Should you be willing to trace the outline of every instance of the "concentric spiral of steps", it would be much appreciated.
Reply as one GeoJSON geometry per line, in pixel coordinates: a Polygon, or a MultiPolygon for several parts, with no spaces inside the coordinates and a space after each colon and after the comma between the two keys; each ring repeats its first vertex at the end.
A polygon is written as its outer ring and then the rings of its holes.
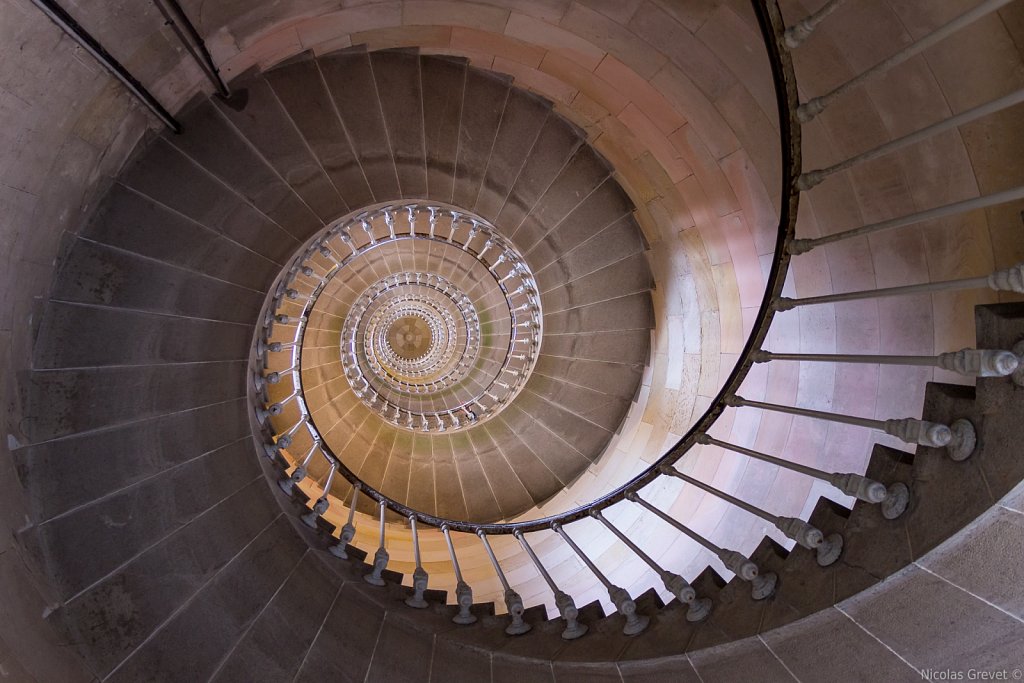
{"type": "MultiPolygon", "coordinates": [[[[609,678],[626,681],[678,674],[690,658],[638,662],[744,638],[816,611],[869,585],[930,548],[999,496],[1021,472],[1002,460],[996,433],[1007,430],[1006,387],[980,381],[978,393],[947,385],[931,385],[924,417],[946,423],[963,415],[992,428],[980,457],[951,469],[941,452],[920,451],[911,469],[907,454],[877,446],[867,474],[881,481],[910,483],[916,494],[907,518],[892,525],[868,505],[846,510],[821,500],[810,519],[825,532],[841,532],[848,542],[843,561],[825,573],[799,547],[789,554],[767,539],[751,554],[759,565],[782,575],[780,591],[771,603],[752,603],[736,581],[727,583],[712,570],[685,572],[717,608],[702,625],[687,624],[679,604],[663,605],[655,591],[635,595],[641,613],[653,617],[647,639],[625,640],[619,616],[606,617],[598,602],[581,607],[592,638],[567,645],[558,638],[561,625],[530,609],[533,635],[510,643],[490,603],[477,604],[481,630],[454,630],[444,594],[431,593],[432,611],[411,616],[401,603],[409,594],[393,573],[384,592],[363,585],[366,564],[340,563],[323,551],[323,538],[294,523],[307,542],[298,544],[252,464],[245,407],[232,388],[249,380],[244,355],[266,288],[292,253],[334,217],[378,200],[370,182],[404,188],[451,183],[435,202],[452,202],[459,191],[481,216],[510,217],[541,282],[545,279],[545,249],[551,249],[545,312],[558,311],[550,291],[573,299],[578,277],[599,288],[606,280],[588,276],[608,253],[581,242],[565,255],[552,234],[516,215],[515,200],[485,197],[502,128],[514,113],[508,84],[482,183],[458,172],[464,142],[467,167],[481,168],[473,135],[463,138],[463,122],[474,131],[488,112],[464,112],[466,98],[448,97],[428,115],[427,73],[442,68],[465,90],[473,72],[457,59],[419,57],[405,49],[368,55],[372,79],[351,77],[353,92],[376,90],[388,153],[380,153],[380,122],[360,120],[354,103],[296,91],[289,96],[326,105],[323,122],[342,134],[316,143],[316,125],[302,129],[284,104],[291,77],[251,74],[245,97],[267,90],[266,116],[283,123],[276,136],[264,133],[254,103],[202,101],[192,111],[198,122],[205,107],[215,134],[202,143],[169,137],[153,143],[165,156],[150,164],[149,187],[141,191],[127,172],[79,238],[72,238],[56,294],[37,315],[35,368],[23,382],[28,443],[17,456],[34,488],[35,525],[27,534],[59,589],[49,620],[62,623],[98,678],[135,681],[154,676],[227,680],[332,678],[470,680],[609,678]],[[430,166],[431,123],[441,140],[455,140],[455,156],[439,174],[430,166]],[[259,183],[212,156],[211,149],[245,160],[261,174],[259,183]],[[419,63],[419,78],[385,74],[387,61],[419,63]],[[60,473],[86,462],[106,465],[71,482],[60,473]],[[944,500],[965,481],[970,485],[968,502],[944,500]],[[130,407],[112,397],[143,396],[130,407]]],[[[583,357],[642,367],[650,325],[597,334],[545,336],[545,355],[534,375],[548,398],[584,418],[607,397],[612,414],[628,395],[601,394],[588,365],[570,376],[570,365],[583,357]]],[[[460,485],[486,483],[500,504],[491,469],[466,478],[458,453],[503,453],[516,430],[489,439],[492,422],[450,440],[460,485]]],[[[1018,310],[980,309],[979,346],[1009,347],[1020,334],[1018,310]]],[[[279,71],[310,69],[349,87],[344,68],[364,69],[358,47],[329,68],[306,55],[282,66],[279,71]]],[[[425,448],[399,484],[452,474],[425,448]]],[[[599,234],[618,228],[640,262],[643,242],[626,214],[599,234]]],[[[508,137],[504,157],[545,153],[508,137]]],[[[382,432],[361,433],[351,442],[357,452],[366,452],[382,432]]],[[[547,127],[550,105],[524,93],[522,107],[543,110],[547,127]]],[[[504,79],[480,73],[498,100],[504,79]]],[[[292,522],[307,509],[295,501],[283,501],[292,522]]],[[[526,425],[549,404],[536,400],[533,411],[520,409],[526,425]]],[[[760,661],[762,674],[780,673],[774,660],[760,661]]],[[[569,552],[563,548],[544,555],[561,562],[569,552]]],[[[521,177],[511,165],[493,174],[521,177]]],[[[448,562],[434,544],[432,563],[448,562]]],[[[131,172],[146,166],[144,149],[131,172]]],[[[721,525],[740,524],[730,512],[721,525]]]]}

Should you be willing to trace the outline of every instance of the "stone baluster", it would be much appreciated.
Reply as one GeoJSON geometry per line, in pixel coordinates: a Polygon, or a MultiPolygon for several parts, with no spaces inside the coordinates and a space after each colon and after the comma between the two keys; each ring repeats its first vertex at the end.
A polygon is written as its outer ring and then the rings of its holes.
{"type": "Polygon", "coordinates": [[[681,603],[688,605],[686,617],[687,621],[696,622],[703,620],[710,612],[713,602],[708,598],[697,598],[695,589],[682,577],[678,574],[665,570],[621,531],[610,523],[598,509],[592,509],[590,515],[599,521],[642,560],[652,568],[658,575],[666,589],[672,593],[681,603]]]}
{"type": "Polygon", "coordinates": [[[456,599],[459,610],[452,620],[456,624],[467,625],[477,622],[477,617],[471,611],[473,600],[472,588],[464,581],[451,537],[449,528],[446,524],[441,527],[449,552],[456,579],[456,599]]]}
{"type": "Polygon", "coordinates": [[[314,454],[320,446],[319,441],[315,441],[298,466],[295,468],[290,476],[280,479],[278,484],[282,491],[288,495],[292,494],[295,486],[307,476],[308,470],[308,466],[311,461],[314,454]]]}
{"type": "Polygon", "coordinates": [[[859,164],[879,158],[948,130],[954,130],[968,123],[1024,102],[1024,88],[1005,96],[955,115],[849,158],[825,168],[804,172],[799,178],[796,186],[798,190],[805,191],[814,187],[833,174],[859,164]]]}
{"type": "Polygon", "coordinates": [[[719,447],[827,482],[845,494],[867,503],[881,505],[883,515],[888,519],[895,519],[904,512],[909,502],[909,490],[905,484],[898,482],[887,486],[882,483],[854,473],[831,473],[768,455],[764,453],[719,440],[704,434],[697,437],[697,443],[719,447]]]}
{"type": "Polygon", "coordinates": [[[414,594],[405,600],[405,604],[411,607],[422,609],[427,607],[428,604],[423,597],[428,585],[429,576],[422,566],[416,515],[411,513],[408,518],[410,523],[413,541],[414,557],[416,567],[413,573],[412,585],[413,583],[414,594]]]}
{"type": "Polygon", "coordinates": [[[522,598],[510,585],[500,565],[485,533],[482,529],[476,532],[483,544],[498,577],[504,589],[504,599],[510,618],[510,623],[505,629],[505,633],[509,635],[520,635],[531,630],[531,625],[524,621],[523,616],[525,608],[522,598]]]}
{"type": "Polygon", "coordinates": [[[1012,2],[1014,0],[983,0],[978,5],[906,47],[823,95],[814,98],[800,106],[797,111],[798,119],[804,123],[811,121],[836,99],[850,90],[865,83],[870,80],[887,72],[895,66],[918,54],[985,16],[1012,2]]]}
{"type": "Polygon", "coordinates": [[[337,463],[324,454],[330,466],[327,478],[323,488],[322,494],[315,502],[311,510],[301,516],[301,520],[310,528],[317,528],[317,520],[325,514],[329,507],[329,495],[337,467],[337,463]]]}
{"type": "Polygon", "coordinates": [[[817,11],[809,15],[786,30],[784,34],[784,40],[787,47],[791,49],[796,49],[813,33],[814,29],[840,6],[844,0],[830,0],[817,11]]]}
{"type": "Polygon", "coordinates": [[[597,567],[575,542],[568,535],[559,523],[554,523],[550,528],[564,540],[605,587],[613,604],[626,621],[623,629],[623,633],[630,636],[637,635],[645,630],[649,625],[650,621],[649,617],[637,614],[635,602],[624,588],[614,585],[597,567]]]}
{"type": "Polygon", "coordinates": [[[588,626],[578,621],[578,611],[571,596],[560,590],[544,567],[521,531],[515,530],[514,535],[527,553],[554,595],[556,605],[562,618],[565,620],[566,626],[562,633],[562,638],[566,640],[573,640],[582,636],[588,631],[588,626]]]}
{"type": "Polygon", "coordinates": [[[715,555],[723,564],[726,568],[734,573],[741,579],[751,583],[751,595],[754,600],[761,600],[773,595],[777,579],[776,573],[770,572],[763,575],[756,564],[738,551],[723,549],[639,497],[635,492],[631,492],[626,495],[626,499],[642,506],[692,539],[715,555]]]}
{"type": "Polygon", "coordinates": [[[767,521],[773,525],[789,538],[801,546],[810,550],[815,550],[818,564],[823,567],[831,565],[839,559],[843,545],[843,537],[839,534],[831,534],[826,538],[820,530],[798,518],[777,516],[685,474],[670,466],[665,466],[660,469],[665,474],[680,479],[767,521]]]}
{"type": "Polygon", "coordinates": [[[965,419],[958,419],[949,426],[913,418],[878,420],[847,415],[748,400],[740,396],[726,398],[726,405],[737,407],[750,407],[858,426],[879,430],[896,437],[908,443],[937,448],[945,448],[950,457],[955,460],[964,460],[972,454],[976,445],[976,434],[973,424],[965,419]]]}
{"type": "Polygon", "coordinates": [[[301,419],[286,431],[277,436],[275,440],[264,445],[264,451],[266,456],[270,459],[274,459],[281,450],[291,446],[295,432],[302,426],[306,424],[306,418],[301,419]]]}
{"type": "Polygon", "coordinates": [[[753,362],[786,361],[826,362],[843,363],[862,363],[886,365],[933,366],[970,377],[998,377],[1009,376],[1017,370],[1021,362],[1017,355],[1011,351],[966,348],[959,351],[943,353],[935,356],[887,355],[826,354],[778,353],[773,352],[757,351],[752,356],[753,362]]]}
{"type": "Polygon", "coordinates": [[[359,495],[362,485],[358,483],[354,485],[350,503],[348,517],[345,525],[340,529],[339,542],[329,547],[329,551],[334,555],[342,559],[348,559],[347,546],[353,541],[355,533],[354,519],[359,495]]]}
{"type": "Polygon", "coordinates": [[[379,546],[374,556],[373,563],[373,568],[371,572],[363,577],[366,582],[376,586],[381,586],[385,585],[385,581],[382,575],[389,561],[389,555],[386,549],[385,543],[386,539],[386,529],[385,520],[386,504],[383,499],[379,503],[379,546]]]}
{"type": "Polygon", "coordinates": [[[896,296],[912,295],[942,291],[989,288],[995,291],[1003,291],[1024,294],[1024,262],[1009,268],[997,271],[987,276],[946,281],[942,281],[895,287],[866,290],[794,299],[781,296],[773,302],[773,307],[778,311],[785,311],[802,306],[896,296]]]}

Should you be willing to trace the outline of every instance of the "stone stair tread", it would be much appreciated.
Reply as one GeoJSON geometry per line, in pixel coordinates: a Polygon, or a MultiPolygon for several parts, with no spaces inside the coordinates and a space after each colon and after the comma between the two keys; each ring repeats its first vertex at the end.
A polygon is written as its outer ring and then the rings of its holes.
{"type": "MultiPolygon", "coordinates": [[[[265,290],[276,276],[279,266],[269,258],[236,241],[232,238],[123,185],[118,183],[106,195],[82,232],[82,236],[102,244],[198,272],[206,273],[218,279],[251,289],[265,290]]],[[[272,247],[268,253],[276,257],[278,249],[272,247]]]]}
{"type": "Polygon", "coordinates": [[[526,254],[550,231],[557,231],[561,229],[560,223],[575,210],[586,202],[595,191],[601,194],[599,189],[611,173],[611,166],[598,152],[588,145],[580,145],[518,227],[511,233],[511,237],[526,254]]]}
{"type": "Polygon", "coordinates": [[[400,192],[394,158],[388,138],[369,55],[364,47],[356,47],[340,50],[318,58],[320,70],[373,195],[374,201],[378,202],[400,197],[400,192]]]}
{"type": "Polygon", "coordinates": [[[535,371],[548,378],[568,382],[598,392],[625,399],[632,400],[642,374],[642,370],[616,363],[555,357],[541,354],[538,360],[535,371]]]}
{"type": "Polygon", "coordinates": [[[244,91],[246,100],[244,107],[239,108],[231,102],[216,98],[212,100],[223,114],[260,153],[323,222],[328,222],[348,212],[348,207],[308,147],[271,88],[260,73],[236,81],[235,92],[244,91]]]}
{"type": "MultiPolygon", "coordinates": [[[[637,253],[601,269],[540,294],[545,314],[560,313],[587,306],[595,305],[636,294],[648,292],[653,288],[654,283],[645,254],[637,253]]],[[[641,300],[637,305],[647,308],[641,300]]]]}
{"type": "Polygon", "coordinates": [[[482,179],[487,166],[510,91],[510,79],[470,67],[466,73],[455,169],[455,178],[452,203],[457,206],[470,208],[475,206],[482,179]]]}
{"type": "Polygon", "coordinates": [[[373,196],[358,160],[341,122],[316,60],[304,60],[263,73],[272,88],[297,128],[348,207],[364,206],[373,202],[373,196]]]}
{"type": "Polygon", "coordinates": [[[369,54],[364,46],[357,46],[334,52],[318,58],[318,63],[359,164],[369,183],[375,202],[383,202],[400,197],[397,172],[385,124],[369,54]]]}
{"type": "Polygon", "coordinates": [[[158,139],[118,177],[118,182],[185,216],[225,236],[277,264],[283,263],[299,245],[296,239],[273,221],[227,188],[185,155],[162,138],[158,139]]]}
{"type": "Polygon", "coordinates": [[[502,208],[492,222],[508,235],[512,235],[555,179],[584,143],[585,135],[581,136],[576,128],[560,117],[548,116],[502,208]]]}
{"type": "Polygon", "coordinates": [[[549,256],[547,261],[540,252],[544,244],[539,245],[530,261],[534,266],[539,289],[543,292],[568,282],[597,271],[622,259],[644,251],[645,247],[640,229],[635,219],[629,214],[621,217],[596,233],[592,228],[585,239],[568,250],[563,250],[549,256]]]}
{"type": "Polygon", "coordinates": [[[480,215],[491,220],[497,217],[521,171],[540,132],[552,109],[550,101],[527,92],[512,90],[509,95],[501,120],[473,210],[480,215]]]}
{"type": "Polygon", "coordinates": [[[513,469],[514,473],[528,492],[535,504],[539,504],[557,493],[563,487],[556,476],[544,463],[503,420],[503,414],[481,425],[481,429],[486,430],[490,439],[507,462],[511,465],[511,457],[515,458],[513,469]]]}
{"type": "Polygon", "coordinates": [[[533,500],[527,489],[493,441],[490,435],[482,429],[475,429],[467,432],[470,443],[490,486],[503,518],[509,518],[515,511],[524,509],[532,505],[533,500]]]}
{"type": "MultiPolygon", "coordinates": [[[[522,246],[526,256],[536,269],[541,269],[589,241],[603,240],[613,234],[603,235],[605,229],[631,216],[635,206],[613,176],[605,177],[589,194],[580,194],[583,199],[566,215],[560,218],[558,223],[539,223],[524,222],[524,228],[530,228],[529,233],[523,235],[522,246]]],[[[634,220],[625,227],[632,228],[634,240],[639,241],[642,234],[638,224],[634,220]]],[[[586,168],[596,179],[601,172],[598,166],[586,168]]],[[[583,250],[582,256],[588,256],[593,260],[598,260],[602,257],[583,250]]],[[[612,252],[604,255],[605,259],[614,256],[612,252]]]]}
{"type": "Polygon", "coordinates": [[[312,553],[306,553],[295,570],[286,580],[280,591],[270,599],[265,610],[256,618],[251,627],[220,667],[212,681],[235,681],[269,679],[290,680],[297,673],[305,654],[313,643],[319,628],[341,586],[341,580],[325,566],[321,558],[312,553]]]}
{"type": "Polygon", "coordinates": [[[587,332],[597,332],[636,329],[644,330],[655,328],[655,319],[653,305],[649,291],[644,290],[594,304],[584,304],[569,310],[546,313],[544,318],[545,332],[556,334],[587,332]]]}
{"type": "Polygon", "coordinates": [[[323,227],[323,223],[252,147],[239,134],[212,102],[207,99],[182,118],[183,134],[169,138],[169,142],[218,178],[298,240],[304,240],[323,227]]]}
{"type": "Polygon", "coordinates": [[[568,359],[579,359],[635,366],[642,366],[646,364],[649,353],[650,331],[645,329],[633,329],[596,332],[590,333],[545,334],[542,341],[541,352],[546,355],[568,359]]]}
{"type": "Polygon", "coordinates": [[[613,432],[564,409],[557,403],[529,392],[523,392],[513,404],[520,412],[520,418],[541,424],[550,432],[565,442],[567,448],[577,452],[592,462],[597,459],[613,432]]]}
{"type": "Polygon", "coordinates": [[[161,637],[145,641],[107,680],[136,682],[155,669],[172,678],[184,678],[197,675],[205,679],[212,675],[220,661],[243,634],[250,621],[255,618],[277,589],[283,584],[302,556],[305,543],[292,532],[290,520],[278,518],[206,585],[199,590],[191,601],[166,624],[161,625],[161,637]],[[191,654],[188,658],[176,656],[182,650],[191,654]]]}
{"type": "Polygon", "coordinates": [[[418,50],[383,50],[370,53],[371,62],[384,117],[387,133],[393,152],[402,198],[421,198],[427,196],[427,184],[424,133],[423,100],[421,89],[420,59],[418,50]]]}
{"type": "Polygon", "coordinates": [[[251,332],[245,326],[207,320],[183,319],[125,309],[111,309],[83,306],[51,301],[45,305],[40,340],[33,349],[33,367],[40,369],[102,366],[242,360],[240,352],[251,338],[251,332]],[[128,354],[123,351],[119,342],[126,338],[134,339],[136,343],[128,354]]]}
{"type": "Polygon", "coordinates": [[[430,199],[446,202],[452,202],[461,117],[463,107],[464,91],[468,65],[465,59],[454,60],[431,56],[421,56],[420,63],[423,95],[424,137],[427,171],[427,193],[430,199]]]}

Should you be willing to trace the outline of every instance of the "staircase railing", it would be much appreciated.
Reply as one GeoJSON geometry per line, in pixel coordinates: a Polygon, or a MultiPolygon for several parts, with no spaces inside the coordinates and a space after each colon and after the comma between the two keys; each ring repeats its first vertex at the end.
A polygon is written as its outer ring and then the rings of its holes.
{"type": "MultiPolygon", "coordinates": [[[[364,495],[377,502],[379,514],[379,543],[367,581],[380,586],[387,563],[385,512],[389,509],[410,521],[416,563],[410,607],[423,607],[428,578],[420,560],[418,524],[440,528],[446,540],[457,582],[458,613],[453,620],[460,624],[472,623],[472,588],[463,580],[451,535],[459,532],[478,536],[501,583],[510,618],[506,632],[513,636],[530,630],[523,620],[524,604],[490,546],[490,535],[513,534],[551,591],[565,626],[562,638],[575,639],[588,632],[572,597],[557,584],[533,549],[526,534],[543,530],[555,532],[606,588],[612,603],[625,618],[624,632],[634,636],[648,626],[629,594],[611,581],[570,535],[573,522],[589,517],[597,520],[641,561],[655,570],[667,590],[688,606],[687,619],[698,620],[708,615],[709,605],[682,576],[662,567],[602,514],[607,508],[625,501],[662,520],[715,555],[734,575],[750,583],[751,597],[762,600],[773,593],[777,578],[737,551],[720,547],[642,497],[643,489],[662,477],[673,477],[769,522],[802,547],[815,551],[818,564],[825,567],[839,560],[844,543],[840,534],[825,534],[803,520],[774,514],[673,468],[696,445],[712,445],[822,481],[863,503],[880,505],[885,519],[897,519],[908,506],[910,493],[903,483],[884,484],[856,473],[820,470],[711,437],[709,431],[726,408],[780,412],[886,432],[911,444],[947,448],[951,459],[966,459],[974,449],[976,436],[971,422],[961,418],[948,425],[907,418],[880,420],[745,399],[738,393],[753,364],[791,361],[935,366],[971,377],[1011,376],[1021,382],[1022,349],[969,349],[932,356],[804,354],[764,351],[766,338],[776,313],[802,306],[957,289],[987,288],[1024,294],[1024,263],[983,277],[793,299],[781,296],[791,257],[843,240],[1022,198],[1022,187],[818,238],[796,238],[794,233],[800,196],[832,174],[1023,101],[1021,90],[820,170],[801,171],[801,127],[852,90],[1011,1],[988,0],[827,93],[800,104],[790,50],[798,48],[843,2],[829,1],[821,10],[787,28],[775,0],[753,0],[775,82],[782,161],[781,206],[774,257],[756,321],[736,364],[708,409],[675,446],[639,475],[604,496],[563,513],[525,521],[481,524],[438,517],[415,510],[364,484],[320,439],[293,464],[280,456],[298,429],[309,428],[308,411],[297,424],[277,428],[272,419],[284,401],[257,406],[257,417],[266,430],[266,454],[287,469],[281,487],[290,492],[306,475],[310,461],[318,451],[330,467],[324,493],[303,518],[311,527],[328,508],[331,478],[339,474],[354,485],[347,521],[331,551],[344,558],[355,533],[354,518],[358,497],[364,495]]],[[[297,389],[284,400],[302,404],[297,350],[301,345],[301,323],[293,343],[267,343],[269,329],[262,330],[257,346],[258,365],[254,375],[256,389],[281,378],[279,373],[265,373],[263,363],[266,353],[291,353],[289,369],[297,389]]],[[[296,259],[291,272],[299,272],[307,252],[296,259]]],[[[283,314],[269,310],[268,324],[283,314]]],[[[275,302],[288,297],[285,286],[275,302]]],[[[525,291],[524,305],[536,294],[525,291]]]]}

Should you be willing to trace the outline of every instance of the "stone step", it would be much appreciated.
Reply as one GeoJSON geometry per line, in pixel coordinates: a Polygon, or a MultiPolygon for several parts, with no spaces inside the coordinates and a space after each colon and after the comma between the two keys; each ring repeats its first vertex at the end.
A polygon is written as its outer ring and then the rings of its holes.
{"type": "Polygon", "coordinates": [[[533,499],[523,482],[517,475],[489,433],[484,428],[471,430],[466,433],[469,442],[494,495],[495,502],[501,512],[501,517],[507,519],[520,510],[526,509],[533,504],[533,499]]]}
{"type": "MultiPolygon", "coordinates": [[[[89,220],[81,235],[95,242],[200,273],[250,289],[265,291],[280,270],[280,265],[270,258],[285,258],[278,245],[255,245],[248,234],[245,243],[194,220],[118,182],[113,186],[89,220]]],[[[199,206],[201,195],[190,208],[193,215],[204,215],[199,206]]],[[[188,179],[180,179],[187,188],[193,183],[188,179]]],[[[253,212],[252,207],[245,206],[245,212],[253,212]]],[[[259,232],[258,226],[254,225],[252,230],[259,232]]],[[[218,184],[211,180],[210,185],[218,184]]]]}
{"type": "Polygon", "coordinates": [[[299,246],[298,240],[223,184],[162,138],[157,138],[119,177],[118,182],[220,234],[277,264],[283,264],[299,246]]]}
{"type": "Polygon", "coordinates": [[[203,100],[180,117],[184,131],[181,135],[164,135],[169,143],[212,174],[298,240],[303,241],[323,227],[324,223],[267,162],[241,135],[211,100],[203,100]]]}
{"type": "Polygon", "coordinates": [[[518,89],[511,89],[505,107],[473,210],[483,217],[493,221],[497,217],[529,156],[540,132],[551,113],[552,105],[548,100],[518,89]]]}
{"type": "MultiPolygon", "coordinates": [[[[139,549],[140,553],[127,564],[74,599],[64,603],[50,617],[71,642],[89,643],[90,647],[83,649],[82,655],[92,671],[104,678],[150,638],[165,621],[181,609],[192,596],[234,561],[236,565],[252,542],[259,537],[277,520],[290,526],[260,475],[257,479],[153,546],[139,549]],[[167,573],[167,566],[175,566],[175,572],[167,573]]],[[[169,645],[174,641],[156,637],[149,642],[169,645]]],[[[180,657],[181,663],[189,663],[189,657],[180,657]]],[[[289,543],[284,536],[280,542],[289,543]]],[[[282,558],[292,553],[281,553],[282,558]]]]}
{"type": "Polygon", "coordinates": [[[631,404],[628,400],[601,394],[585,388],[569,384],[534,374],[527,383],[526,391],[539,399],[558,406],[561,411],[568,412],[613,434],[620,426],[631,404]]]}
{"type": "Polygon", "coordinates": [[[167,470],[154,477],[72,510],[24,533],[24,541],[39,549],[61,547],[69,551],[51,558],[49,570],[55,585],[65,599],[86,589],[131,559],[138,549],[148,547],[189,523],[260,475],[249,444],[244,438],[224,446],[181,465],[167,470]]]}
{"type": "Polygon", "coordinates": [[[211,680],[221,683],[263,680],[292,680],[319,632],[319,628],[341,588],[342,580],[324,564],[323,559],[313,552],[307,552],[276,594],[272,597],[244,635],[221,663],[211,680]]]}
{"type": "Polygon", "coordinates": [[[421,56],[420,61],[423,98],[424,140],[427,169],[427,196],[433,200],[452,203],[454,189],[455,167],[459,142],[459,125],[462,115],[468,60],[461,58],[435,57],[421,56]]]}
{"type": "Polygon", "coordinates": [[[209,679],[259,614],[296,568],[305,551],[304,542],[294,533],[290,520],[278,517],[206,584],[189,598],[188,602],[166,623],[161,625],[160,636],[144,642],[107,680],[130,682],[141,680],[156,669],[173,680],[194,677],[209,679]],[[179,656],[183,652],[189,653],[188,657],[179,656]]]}
{"type": "Polygon", "coordinates": [[[33,350],[33,367],[37,369],[78,368],[117,365],[131,365],[246,360],[245,349],[252,337],[251,328],[242,324],[174,317],[114,308],[104,308],[50,301],[45,304],[38,341],[33,350]],[[134,343],[126,350],[122,342],[130,338],[134,343]]]}
{"type": "Polygon", "coordinates": [[[38,443],[52,439],[102,429],[108,429],[130,423],[237,399],[244,392],[245,363],[236,361],[178,365],[159,365],[62,370],[26,373],[19,378],[19,394],[24,418],[18,426],[26,443],[38,443]],[[138,391],[141,386],[149,392],[147,402],[138,401],[138,391]]]}
{"type": "Polygon", "coordinates": [[[13,450],[12,456],[22,484],[30,494],[31,522],[39,523],[138,483],[203,455],[212,453],[235,441],[248,438],[250,434],[245,397],[158,416],[104,430],[31,445],[13,450]]]}
{"type": "Polygon", "coordinates": [[[310,58],[285,63],[264,73],[264,77],[270,85],[290,117],[349,209],[374,203],[373,195],[355,152],[342,124],[317,62],[310,58]]]}
{"type": "MultiPolygon", "coordinates": [[[[610,164],[592,147],[585,145],[579,147],[558,173],[520,224],[514,228],[510,225],[501,227],[507,230],[515,243],[526,253],[551,230],[558,230],[560,222],[584,204],[611,174],[610,164]]],[[[598,224],[602,227],[610,221],[598,224]]],[[[612,217],[618,218],[621,214],[612,217]]]]}
{"type": "Polygon", "coordinates": [[[348,212],[349,208],[312,152],[266,80],[259,73],[248,73],[233,82],[233,89],[244,104],[238,105],[235,98],[226,101],[216,97],[212,100],[219,110],[273,168],[277,173],[318,217],[320,221],[326,223],[348,212]]]}
{"type": "Polygon", "coordinates": [[[355,46],[318,57],[319,67],[326,85],[372,194],[374,202],[385,202],[400,198],[400,193],[396,167],[385,124],[370,59],[365,46],[355,46]]]}
{"type": "Polygon", "coordinates": [[[564,408],[561,404],[531,392],[524,392],[515,402],[513,407],[537,425],[542,425],[545,429],[564,443],[563,449],[572,452],[574,459],[577,454],[592,463],[601,453],[604,444],[611,438],[613,431],[586,419],[564,408]]]}
{"type": "MultiPolygon", "coordinates": [[[[655,285],[644,253],[637,253],[599,270],[542,293],[541,298],[546,320],[557,314],[566,313],[593,305],[601,305],[613,300],[640,294],[646,295],[655,285]]],[[[640,308],[639,314],[648,311],[653,311],[653,305],[636,299],[630,301],[640,308]]],[[[653,329],[653,314],[650,318],[653,329]]]]}
{"type": "Polygon", "coordinates": [[[198,318],[250,325],[257,319],[264,297],[260,292],[216,279],[203,274],[81,239],[70,238],[58,267],[58,273],[51,292],[51,298],[63,301],[157,313],[189,318],[198,318]]]}
{"type": "Polygon", "coordinates": [[[483,424],[478,428],[484,430],[496,449],[504,458],[528,492],[534,504],[539,504],[557,493],[563,487],[557,477],[544,463],[540,456],[529,449],[516,432],[507,425],[503,414],[483,424]]]}
{"type": "Polygon", "coordinates": [[[455,178],[452,204],[470,209],[475,206],[509,95],[512,78],[469,67],[466,75],[463,106],[461,114],[455,170],[455,178]]]}
{"type": "MultiPolygon", "coordinates": [[[[591,225],[586,228],[587,233],[583,241],[566,248],[560,248],[545,262],[542,252],[543,244],[539,245],[530,259],[540,291],[544,292],[600,270],[619,261],[644,251],[646,246],[640,229],[632,215],[624,215],[606,227],[596,232],[591,225]]],[[[561,239],[564,234],[560,231],[554,237],[561,239]]]]}
{"type": "Polygon", "coordinates": [[[371,64],[397,171],[401,197],[409,198],[425,198],[427,194],[427,176],[425,151],[423,98],[420,65],[421,61],[418,51],[398,50],[381,50],[370,53],[371,64]]]}
{"type": "Polygon", "coordinates": [[[587,139],[584,133],[561,117],[548,116],[506,200],[497,216],[491,221],[508,235],[512,235],[552,184],[587,139]]]}

